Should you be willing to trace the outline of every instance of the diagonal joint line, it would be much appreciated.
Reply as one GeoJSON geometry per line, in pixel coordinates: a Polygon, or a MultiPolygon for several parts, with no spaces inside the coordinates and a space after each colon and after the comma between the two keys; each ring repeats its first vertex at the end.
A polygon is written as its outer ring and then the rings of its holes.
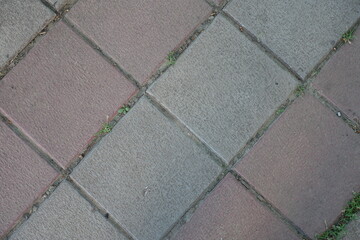
{"type": "Polygon", "coordinates": [[[211,155],[216,163],[223,169],[227,167],[228,165],[224,159],[213,149],[200,137],[192,130],[189,128],[178,118],[169,110],[158,101],[154,96],[147,92],[146,91],[145,96],[165,117],[176,123],[175,124],[182,130],[185,135],[189,137],[193,140],[198,144],[205,148],[207,152],[211,155]]]}
{"type": "Polygon", "coordinates": [[[248,190],[249,190],[252,195],[256,197],[256,198],[260,203],[266,207],[278,218],[289,227],[291,227],[289,228],[300,236],[305,240],[311,240],[311,238],[299,227],[292,221],[288,218],[277,208],[271,204],[271,202],[266,199],[261,193],[256,190],[254,186],[251,185],[248,181],[235,171],[233,170],[228,171],[248,190]]]}
{"type": "Polygon", "coordinates": [[[105,60],[116,68],[121,74],[125,76],[125,78],[133,84],[137,89],[141,89],[141,83],[138,81],[129,73],[122,67],[109,55],[105,52],[89,37],[78,28],[76,26],[72,21],[65,17],[62,19],[64,23],[89,45],[101,55],[105,60]]]}

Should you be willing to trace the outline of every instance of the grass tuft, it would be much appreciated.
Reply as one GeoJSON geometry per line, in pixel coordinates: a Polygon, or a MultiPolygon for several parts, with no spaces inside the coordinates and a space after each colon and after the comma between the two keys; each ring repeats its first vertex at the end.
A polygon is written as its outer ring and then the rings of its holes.
{"type": "Polygon", "coordinates": [[[95,135],[100,135],[108,133],[112,131],[112,128],[110,124],[108,123],[104,123],[102,129],[95,135]]]}
{"type": "Polygon", "coordinates": [[[304,95],[306,88],[304,85],[300,85],[296,88],[295,93],[295,95],[298,97],[304,95]]]}
{"type": "Polygon", "coordinates": [[[129,113],[130,107],[126,105],[122,106],[118,111],[119,114],[126,114],[128,111],[129,113]]]}
{"type": "Polygon", "coordinates": [[[327,230],[321,234],[315,237],[319,240],[338,240],[345,232],[346,225],[356,217],[356,215],[360,210],[360,192],[358,193],[354,193],[354,196],[352,200],[348,202],[347,206],[345,208],[342,212],[342,214],[339,219],[337,223],[332,226],[327,230]]]}

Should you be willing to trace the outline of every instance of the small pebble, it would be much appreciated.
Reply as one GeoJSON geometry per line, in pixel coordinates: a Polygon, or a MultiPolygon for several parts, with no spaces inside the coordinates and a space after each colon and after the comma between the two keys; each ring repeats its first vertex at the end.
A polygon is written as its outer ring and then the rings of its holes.
{"type": "Polygon", "coordinates": [[[146,196],[150,190],[148,186],[144,188],[146,189],[143,190],[143,196],[146,197],[146,196]]]}
{"type": "Polygon", "coordinates": [[[337,112],[337,116],[340,117],[341,117],[341,113],[339,112],[337,112]]]}

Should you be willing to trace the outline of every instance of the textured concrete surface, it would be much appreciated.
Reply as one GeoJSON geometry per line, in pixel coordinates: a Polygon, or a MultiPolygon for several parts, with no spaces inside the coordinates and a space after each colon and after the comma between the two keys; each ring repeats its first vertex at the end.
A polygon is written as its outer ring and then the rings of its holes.
{"type": "Polygon", "coordinates": [[[326,64],[321,70],[313,84],[320,92],[322,94],[336,105],[352,119],[360,124],[360,77],[360,70],[359,66],[360,58],[360,31],[358,30],[355,35],[355,38],[352,44],[347,44],[339,49],[339,50],[326,64]]]}
{"type": "Polygon", "coordinates": [[[308,0],[304,1],[292,0],[288,1],[266,0],[233,0],[226,6],[225,11],[229,13],[240,23],[244,26],[271,49],[297,72],[301,77],[305,77],[318,61],[329,52],[336,42],[360,16],[360,2],[357,0],[350,0],[340,3],[336,0],[320,0],[316,1],[308,0]]]}
{"type": "Polygon", "coordinates": [[[204,20],[211,10],[210,6],[203,0],[164,0],[144,1],[140,0],[124,1],[108,0],[106,3],[95,0],[79,0],[68,14],[69,19],[73,21],[81,30],[91,38],[106,52],[110,55],[126,70],[131,74],[140,82],[144,83],[173,49],[186,37],[192,32],[194,28],[204,20]]]}
{"type": "Polygon", "coordinates": [[[219,174],[220,169],[206,152],[198,146],[175,125],[145,99],[142,99],[119,123],[114,129],[88,157],[74,170],[73,177],[96,199],[118,219],[120,223],[138,239],[159,239],[168,229],[184,212],[198,196],[215,178],[219,174]]]}
{"type": "Polygon", "coordinates": [[[357,218],[351,222],[349,224],[346,228],[345,236],[341,239],[344,240],[359,240],[360,238],[360,212],[357,216],[357,218]]]}
{"type": "Polygon", "coordinates": [[[261,126],[280,104],[285,100],[296,84],[294,78],[287,72],[282,69],[272,60],[261,51],[239,31],[222,17],[218,16],[207,30],[199,36],[196,40],[167,72],[156,82],[149,92],[155,97],[228,162],[261,126]]]}
{"type": "Polygon", "coordinates": [[[173,239],[180,240],[187,240],[232,239],[257,240],[261,239],[272,240],[291,240],[300,238],[288,229],[288,227],[279,220],[253,196],[232,175],[228,174],[216,188],[199,207],[188,223],[185,224],[179,232],[173,239]]]}
{"type": "Polygon", "coordinates": [[[80,195],[68,182],[64,181],[44,203],[40,207],[31,217],[28,221],[26,221],[16,233],[12,235],[11,240],[26,240],[49,239],[55,240],[78,239],[97,240],[102,239],[106,240],[127,239],[104,218],[99,212],[95,211],[91,205],[83,198],[80,195]]]}
{"type": "Polygon", "coordinates": [[[360,192],[360,164],[359,160],[360,152],[360,138],[345,123],[313,97],[306,95],[295,102],[268,131],[249,153],[236,167],[237,171],[255,187],[258,191],[311,237],[325,230],[325,220],[329,225],[336,219],[338,215],[352,197],[352,191],[360,192]]]}
{"type": "Polygon", "coordinates": [[[29,53],[0,83],[0,105],[10,117],[44,148],[61,166],[66,166],[72,158],[82,151],[92,136],[102,127],[102,123],[106,122],[108,116],[110,116],[134,94],[135,87],[112,66],[107,62],[65,25],[59,22],[29,53]]]}
{"type": "MultiPolygon", "coordinates": [[[[25,134],[32,147],[47,153],[65,169],[86,148],[98,130],[137,92],[137,88],[115,67],[105,59],[106,54],[143,85],[165,60],[168,53],[185,41],[189,44],[173,66],[169,66],[140,101],[133,99],[134,106],[116,125],[112,132],[100,139],[74,169],[66,169],[86,193],[83,197],[69,182],[63,182],[17,229],[12,228],[59,174],[7,126],[0,122],[0,240],[11,231],[13,239],[127,239],[118,229],[124,229],[136,240],[169,238],[194,240],[277,239],[299,239],[293,226],[283,221],[230,174],[219,182],[217,178],[222,170],[209,151],[215,152],[228,163],[244,146],[287,98],[299,82],[281,65],[274,61],[275,53],[303,77],[313,68],[360,16],[360,0],[337,1],[333,0],[304,1],[246,0],[135,0],[131,1],[61,0],[0,0],[0,67],[24,47],[29,40],[54,16],[46,1],[61,10],[66,2],[77,2],[66,15],[66,20],[76,31],[62,21],[53,22],[45,35],[39,39],[19,63],[0,80],[0,118],[5,116],[25,134]],[[233,24],[231,18],[243,25],[271,50],[267,54],[233,24]],[[112,222],[92,208],[87,200],[90,195],[92,202],[110,212],[112,222]],[[226,10],[207,20],[212,10],[210,5],[228,3],[226,10]],[[204,30],[195,38],[188,39],[195,28],[205,21],[204,30]],[[90,40],[101,48],[96,50],[83,38],[90,40]],[[202,199],[209,185],[215,188],[202,199]],[[190,206],[195,206],[185,215],[190,206]]],[[[360,136],[317,99],[306,94],[297,99],[266,131],[256,145],[250,148],[234,168],[277,209],[312,238],[333,223],[352,195],[352,191],[360,191],[360,136]]],[[[356,39],[333,55],[314,81],[313,86],[355,121],[359,120],[360,110],[358,57],[360,32],[356,39]]],[[[358,221],[350,224],[348,238],[358,239],[358,221]]]]}
{"type": "Polygon", "coordinates": [[[43,193],[49,184],[51,184],[57,174],[54,169],[43,160],[17,137],[5,124],[0,121],[0,205],[0,237],[6,233],[10,227],[12,227],[19,217],[32,205],[33,201],[43,193]]]}
{"type": "Polygon", "coordinates": [[[51,19],[55,14],[48,9],[38,0],[13,0],[11,1],[7,0],[0,0],[0,68],[4,66],[8,60],[17,54],[19,50],[26,46],[31,40],[51,19]]]}

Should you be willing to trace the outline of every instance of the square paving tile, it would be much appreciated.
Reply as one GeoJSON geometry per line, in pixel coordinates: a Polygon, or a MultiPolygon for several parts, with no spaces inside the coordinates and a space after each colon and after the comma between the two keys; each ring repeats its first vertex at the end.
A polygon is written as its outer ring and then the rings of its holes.
{"type": "Polygon", "coordinates": [[[304,78],[312,69],[331,49],[335,44],[348,29],[357,20],[360,15],[360,2],[357,0],[349,0],[341,3],[337,0],[319,0],[315,1],[309,0],[302,1],[294,0],[287,1],[267,0],[233,0],[226,6],[225,11],[232,15],[236,20],[244,26],[288,64],[302,77],[304,78]]]}
{"type": "Polygon", "coordinates": [[[93,210],[92,206],[83,198],[80,195],[68,182],[64,181],[44,203],[40,205],[39,209],[11,236],[10,240],[25,240],[48,239],[58,240],[63,239],[79,239],[94,240],[105,239],[103,240],[127,239],[98,212],[93,210]]]}
{"type": "Polygon", "coordinates": [[[127,1],[109,0],[105,2],[94,0],[79,0],[71,10],[67,16],[78,27],[126,70],[136,78],[139,82],[144,83],[160,65],[169,53],[197,27],[210,14],[211,10],[210,6],[203,0],[157,0],[149,1],[137,0],[127,1]]]}
{"type": "Polygon", "coordinates": [[[359,66],[360,60],[360,30],[358,30],[355,35],[355,39],[351,45],[347,44],[340,49],[326,64],[321,70],[314,83],[314,87],[318,89],[320,93],[330,100],[349,116],[350,119],[352,119],[360,124],[360,70],[359,66]]]}
{"type": "Polygon", "coordinates": [[[106,61],[64,24],[60,21],[29,53],[21,62],[0,81],[0,107],[26,132],[33,138],[62,166],[66,166],[74,156],[83,150],[87,143],[106,121],[108,116],[112,116],[120,106],[124,104],[135,92],[136,88],[116,69],[106,61]]]}
{"type": "Polygon", "coordinates": [[[360,137],[338,117],[312,96],[306,95],[292,104],[289,108],[236,167],[237,171],[282,212],[311,237],[325,230],[325,221],[329,226],[335,220],[352,195],[352,191],[360,191],[360,137]]]}
{"type": "Polygon", "coordinates": [[[195,212],[190,221],[184,225],[173,239],[180,240],[190,240],[194,239],[198,240],[219,239],[236,239],[257,240],[261,239],[272,240],[289,240],[300,239],[297,235],[290,231],[289,228],[278,219],[267,209],[238,182],[232,175],[228,174],[209,196],[205,200],[195,212]]]}
{"type": "Polygon", "coordinates": [[[86,190],[117,218],[122,225],[138,239],[159,239],[171,227],[190,205],[205,189],[221,171],[220,167],[213,161],[206,151],[187,136],[170,120],[166,117],[145,99],[141,99],[135,106],[116,126],[112,132],[103,139],[99,146],[89,154],[74,171],[73,176],[86,190]]]}
{"type": "Polygon", "coordinates": [[[31,40],[51,19],[55,14],[41,3],[41,1],[35,0],[29,0],[25,1],[21,0],[0,0],[0,69],[11,58],[17,54],[19,50],[26,46],[31,40]]]}
{"type": "Polygon", "coordinates": [[[57,172],[34,152],[3,123],[0,120],[0,205],[0,238],[6,233],[32,204],[35,199],[41,195],[54,180],[58,176],[57,172]]]}
{"type": "Polygon", "coordinates": [[[346,230],[344,234],[345,235],[343,239],[342,237],[342,240],[356,240],[360,239],[360,212],[355,219],[347,225],[346,230]]]}
{"type": "Polygon", "coordinates": [[[280,104],[285,100],[296,85],[296,80],[286,71],[282,69],[222,16],[218,16],[205,32],[200,35],[196,40],[167,72],[159,79],[155,83],[149,92],[191,129],[222,157],[228,162],[255,133],[280,104]]]}

